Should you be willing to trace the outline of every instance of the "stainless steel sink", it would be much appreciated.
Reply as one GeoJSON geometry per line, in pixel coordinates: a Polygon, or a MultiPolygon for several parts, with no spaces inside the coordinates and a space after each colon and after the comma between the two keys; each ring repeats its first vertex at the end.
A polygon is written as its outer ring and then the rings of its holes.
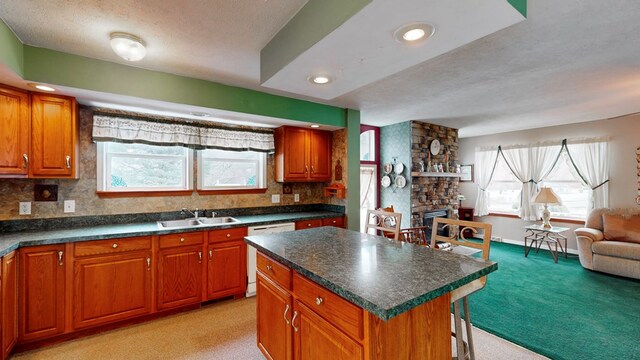
{"type": "Polygon", "coordinates": [[[240,221],[234,218],[230,217],[215,217],[211,218],[201,218],[195,219],[195,218],[179,220],[163,221],[156,222],[160,228],[178,228],[187,227],[210,226],[223,225],[228,224],[239,223],[240,221]]]}
{"type": "Polygon", "coordinates": [[[198,219],[199,222],[204,225],[219,225],[237,223],[240,221],[236,219],[231,217],[214,217],[212,218],[202,218],[198,219]]]}

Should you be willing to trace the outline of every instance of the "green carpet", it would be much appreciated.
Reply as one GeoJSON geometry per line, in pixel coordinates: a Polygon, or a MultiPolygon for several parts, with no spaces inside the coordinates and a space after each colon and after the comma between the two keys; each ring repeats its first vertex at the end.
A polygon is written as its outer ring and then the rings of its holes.
{"type": "Polygon", "coordinates": [[[477,327],[553,359],[640,359],[640,281],[590,271],[581,267],[577,256],[569,254],[569,259],[561,257],[556,265],[549,253],[541,250],[539,254],[532,252],[525,259],[523,247],[501,243],[491,243],[491,260],[498,262],[499,270],[489,275],[486,287],[470,297],[472,323],[477,327]]]}

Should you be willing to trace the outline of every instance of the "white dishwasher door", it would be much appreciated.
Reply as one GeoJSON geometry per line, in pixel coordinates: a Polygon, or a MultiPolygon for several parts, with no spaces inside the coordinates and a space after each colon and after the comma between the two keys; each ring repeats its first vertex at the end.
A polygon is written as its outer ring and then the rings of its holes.
{"type": "MultiPolygon", "coordinates": [[[[255,248],[251,246],[247,246],[247,270],[248,282],[246,294],[247,297],[256,295],[256,270],[257,266],[256,262],[257,257],[255,248]]],[[[271,234],[295,230],[295,223],[282,223],[284,224],[279,224],[256,226],[248,228],[248,235],[258,235],[271,234]]]]}

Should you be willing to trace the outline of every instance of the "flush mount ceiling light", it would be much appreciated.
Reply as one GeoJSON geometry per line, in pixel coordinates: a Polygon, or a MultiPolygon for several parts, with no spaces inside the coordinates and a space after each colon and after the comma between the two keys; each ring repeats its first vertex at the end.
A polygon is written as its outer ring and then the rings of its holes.
{"type": "Polygon", "coordinates": [[[309,81],[314,84],[321,85],[327,84],[331,82],[332,80],[331,76],[325,75],[312,75],[308,77],[308,81],[309,81]]]}
{"type": "Polygon", "coordinates": [[[55,89],[49,86],[41,84],[33,83],[28,83],[27,85],[40,90],[50,92],[54,92],[55,90],[55,89]]]}
{"type": "Polygon", "coordinates": [[[131,34],[119,32],[115,32],[110,35],[110,44],[114,52],[119,56],[128,61],[138,61],[145,57],[146,53],[146,48],[143,40],[131,34]]]}
{"type": "Polygon", "coordinates": [[[312,128],[320,128],[320,125],[316,124],[313,124],[309,126],[312,128]]]}
{"type": "Polygon", "coordinates": [[[192,116],[201,117],[210,117],[211,115],[211,114],[203,112],[192,112],[190,113],[192,116]]]}
{"type": "Polygon", "coordinates": [[[432,36],[435,32],[435,28],[433,25],[426,23],[413,23],[401,27],[394,32],[394,36],[395,40],[401,43],[418,43],[424,41],[432,36]]]}

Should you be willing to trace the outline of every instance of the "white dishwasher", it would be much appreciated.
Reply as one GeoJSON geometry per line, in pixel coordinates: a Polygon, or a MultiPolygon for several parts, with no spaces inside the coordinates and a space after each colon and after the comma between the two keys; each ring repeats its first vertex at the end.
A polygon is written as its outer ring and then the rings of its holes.
{"type": "MultiPolygon", "coordinates": [[[[248,282],[246,294],[247,297],[256,295],[256,268],[257,267],[256,260],[256,249],[251,246],[247,246],[247,268],[248,282]]],[[[266,225],[250,227],[248,229],[248,235],[261,235],[278,233],[295,230],[295,223],[283,223],[281,224],[266,225]]]]}

